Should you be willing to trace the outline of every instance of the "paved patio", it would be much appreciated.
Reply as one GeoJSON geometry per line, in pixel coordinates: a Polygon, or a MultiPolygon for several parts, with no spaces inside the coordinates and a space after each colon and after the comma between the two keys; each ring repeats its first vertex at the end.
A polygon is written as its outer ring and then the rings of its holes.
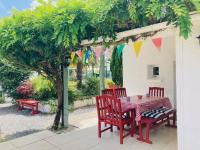
{"type": "Polygon", "coordinates": [[[80,129],[76,130],[65,133],[59,134],[52,133],[52,132],[47,130],[20,138],[7,142],[0,144],[0,150],[68,150],[103,150],[101,149],[108,150],[112,149],[119,150],[133,150],[131,149],[138,150],[177,150],[177,138],[176,129],[163,126],[152,131],[151,137],[154,143],[151,145],[137,141],[135,136],[134,138],[130,137],[125,138],[123,146],[119,144],[119,134],[116,129],[113,133],[107,132],[103,133],[101,140],[97,136],[97,126],[93,126],[88,128],[80,129]]]}
{"type": "MultiPolygon", "coordinates": [[[[6,103],[4,104],[0,104],[0,141],[1,143],[1,138],[5,138],[6,140],[10,140],[38,132],[40,132],[47,129],[51,127],[52,124],[54,119],[54,115],[48,114],[44,114],[40,113],[36,115],[32,116],[30,110],[17,111],[17,106],[14,105],[10,103],[6,103]]],[[[84,107],[76,110],[72,112],[70,112],[69,119],[70,124],[80,129],[85,128],[89,126],[93,126],[96,124],[97,120],[97,114],[95,106],[90,106],[92,107],[84,107]]]]}

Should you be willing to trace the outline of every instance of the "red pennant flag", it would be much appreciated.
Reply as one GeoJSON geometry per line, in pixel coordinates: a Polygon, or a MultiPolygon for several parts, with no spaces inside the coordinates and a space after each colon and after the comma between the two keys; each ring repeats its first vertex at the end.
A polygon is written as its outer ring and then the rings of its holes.
{"type": "Polygon", "coordinates": [[[159,38],[152,39],[152,41],[156,47],[156,49],[157,47],[160,51],[162,43],[162,38],[161,37],[159,38]]]}
{"type": "Polygon", "coordinates": [[[103,51],[103,47],[101,46],[97,46],[95,50],[96,55],[96,59],[99,60],[103,51]]]}
{"type": "Polygon", "coordinates": [[[83,56],[83,52],[80,50],[76,52],[76,53],[81,60],[83,56]]]}

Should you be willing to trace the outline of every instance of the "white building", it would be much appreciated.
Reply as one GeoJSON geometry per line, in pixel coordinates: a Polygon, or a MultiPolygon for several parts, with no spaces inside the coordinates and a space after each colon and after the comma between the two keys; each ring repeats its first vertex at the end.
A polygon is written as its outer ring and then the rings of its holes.
{"type": "Polygon", "coordinates": [[[167,26],[163,23],[138,29],[127,31],[123,34],[130,34],[134,35],[155,30],[165,29],[152,37],[142,40],[143,44],[139,54],[137,58],[133,47],[133,42],[131,41],[127,44],[123,51],[123,57],[124,87],[126,87],[128,95],[144,94],[148,92],[148,87],[153,86],[160,86],[165,88],[165,96],[168,96],[176,108],[177,106],[177,113],[178,121],[177,119],[178,131],[178,150],[200,150],[200,119],[199,115],[200,103],[199,95],[200,97],[200,66],[199,68],[200,60],[200,43],[197,38],[200,34],[200,15],[194,14],[192,16],[192,22],[193,24],[192,31],[188,39],[186,40],[179,36],[179,32],[178,29],[172,26],[167,26]],[[160,50],[156,48],[151,39],[162,37],[162,45],[160,50]],[[153,76],[152,71],[153,67],[159,67],[159,76],[153,76]]]}
{"type": "MultiPolygon", "coordinates": [[[[178,142],[178,150],[200,150],[200,119],[199,115],[200,105],[199,95],[200,91],[200,66],[199,68],[200,60],[200,40],[197,38],[200,34],[200,15],[195,13],[191,14],[193,26],[189,38],[186,40],[180,37],[178,29],[172,25],[168,26],[164,23],[161,23],[123,32],[117,34],[117,42],[125,38],[154,31],[158,31],[156,34],[145,39],[138,39],[143,42],[140,52],[137,57],[134,51],[133,42],[130,40],[123,50],[123,68],[124,86],[127,90],[127,94],[130,96],[140,94],[144,94],[148,93],[148,88],[152,86],[165,87],[165,96],[169,97],[172,103],[177,110],[178,142]],[[152,41],[155,38],[162,38],[162,44],[160,49],[156,48],[152,41]],[[153,68],[159,69],[159,75],[153,76],[153,68]]],[[[84,45],[90,44],[93,42],[85,40],[81,43],[84,45]]],[[[97,42],[98,43],[102,41],[101,37],[97,42]]]]}

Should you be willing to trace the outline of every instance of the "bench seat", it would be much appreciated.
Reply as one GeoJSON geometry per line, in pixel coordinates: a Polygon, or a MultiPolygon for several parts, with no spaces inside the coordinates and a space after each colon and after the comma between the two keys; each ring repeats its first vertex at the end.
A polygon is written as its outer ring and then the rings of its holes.
{"type": "Polygon", "coordinates": [[[32,115],[38,114],[38,104],[39,102],[35,100],[29,99],[19,99],[18,101],[17,99],[18,106],[18,110],[23,110],[25,106],[26,107],[31,108],[32,112],[32,115]]]}
{"type": "Polygon", "coordinates": [[[152,144],[152,141],[150,141],[150,129],[154,128],[164,123],[167,123],[167,125],[165,126],[174,127],[176,128],[175,121],[176,123],[176,111],[175,109],[171,109],[166,107],[160,107],[142,113],[141,115],[142,117],[140,122],[139,123],[139,136],[138,140],[151,144],[152,144]],[[142,132],[142,125],[145,124],[146,126],[146,136],[144,139],[142,132]],[[171,125],[170,120],[173,120],[173,125],[171,125]]]}

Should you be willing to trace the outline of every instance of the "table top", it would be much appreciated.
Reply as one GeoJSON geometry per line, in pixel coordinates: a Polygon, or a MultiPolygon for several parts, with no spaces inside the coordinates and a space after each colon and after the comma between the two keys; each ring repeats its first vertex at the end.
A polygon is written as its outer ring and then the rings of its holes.
{"type": "Polygon", "coordinates": [[[120,98],[121,100],[122,111],[128,110],[129,109],[133,109],[133,107],[136,111],[136,121],[140,121],[141,117],[141,113],[149,110],[155,108],[161,107],[163,106],[171,109],[172,107],[172,105],[168,97],[148,97],[144,96],[140,99],[139,100],[138,96],[131,96],[129,97],[124,97],[120,98]]]}

